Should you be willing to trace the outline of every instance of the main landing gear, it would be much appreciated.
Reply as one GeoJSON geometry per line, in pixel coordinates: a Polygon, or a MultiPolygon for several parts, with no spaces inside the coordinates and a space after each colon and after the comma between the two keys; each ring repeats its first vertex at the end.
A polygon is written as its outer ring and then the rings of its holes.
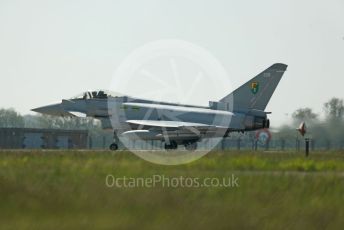
{"type": "Polygon", "coordinates": [[[178,146],[176,142],[177,141],[170,141],[170,142],[168,145],[166,142],[164,146],[165,150],[174,150],[178,148],[178,146]]]}
{"type": "Polygon", "coordinates": [[[185,149],[189,151],[193,151],[197,149],[197,143],[195,142],[186,142],[185,144],[184,142],[185,149]]]}
{"type": "MultiPolygon", "coordinates": [[[[193,151],[197,149],[197,142],[189,141],[183,143],[185,147],[185,149],[189,151],[193,151]]],[[[170,143],[169,144],[165,143],[164,148],[165,146],[165,150],[176,150],[178,147],[178,145],[176,141],[170,141],[170,143]]]]}

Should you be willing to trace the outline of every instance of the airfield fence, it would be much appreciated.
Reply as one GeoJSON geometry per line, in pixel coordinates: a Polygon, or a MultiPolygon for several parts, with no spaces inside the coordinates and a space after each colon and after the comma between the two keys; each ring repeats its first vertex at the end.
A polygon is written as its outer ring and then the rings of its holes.
{"type": "MultiPolygon", "coordinates": [[[[303,138],[273,138],[269,141],[265,143],[261,143],[254,138],[245,136],[244,138],[240,137],[231,137],[225,138],[221,140],[216,138],[214,139],[206,139],[198,143],[198,149],[207,150],[213,149],[220,150],[276,150],[280,151],[289,150],[295,150],[300,151],[305,148],[305,142],[303,138]]],[[[128,141],[119,144],[119,149],[125,149],[129,147],[130,149],[145,150],[157,150],[164,149],[164,143],[160,141],[138,141],[128,141]]],[[[344,149],[344,141],[319,140],[315,139],[310,139],[310,151],[323,150],[335,150],[344,149]]],[[[89,148],[96,149],[107,149],[112,142],[113,141],[112,136],[106,135],[108,136],[94,136],[96,137],[89,136],[89,148]]]]}
{"type": "MultiPolygon", "coordinates": [[[[56,148],[58,144],[64,143],[63,140],[73,140],[73,148],[108,149],[113,140],[112,132],[99,132],[95,133],[77,130],[70,130],[66,131],[62,130],[53,130],[30,129],[4,129],[3,127],[0,137],[0,148],[56,148]],[[52,136],[51,138],[42,138],[43,133],[52,136]],[[32,133],[34,130],[37,135],[26,135],[25,132],[32,133]],[[70,138],[59,138],[59,136],[67,136],[70,138]],[[30,146],[26,143],[37,143],[30,146]],[[46,144],[42,145],[42,141],[48,142],[46,144]],[[50,139],[55,141],[50,144],[50,139]],[[27,141],[32,138],[31,142],[27,141]],[[22,144],[25,142],[26,146],[22,144]]],[[[281,137],[276,134],[274,134],[271,140],[265,143],[258,142],[253,132],[248,134],[236,135],[221,139],[206,139],[198,143],[198,149],[209,150],[213,149],[220,150],[276,150],[280,151],[287,150],[303,150],[305,147],[305,140],[299,136],[291,137],[281,137]]],[[[326,139],[327,138],[320,139],[310,138],[310,151],[323,150],[340,150],[344,149],[344,136],[342,141],[326,139]]],[[[130,149],[155,150],[159,150],[164,149],[164,143],[160,141],[126,141],[128,142],[118,144],[120,149],[125,149],[129,147],[130,149]]],[[[67,146],[62,145],[58,148],[70,148],[70,144],[67,146]]]]}

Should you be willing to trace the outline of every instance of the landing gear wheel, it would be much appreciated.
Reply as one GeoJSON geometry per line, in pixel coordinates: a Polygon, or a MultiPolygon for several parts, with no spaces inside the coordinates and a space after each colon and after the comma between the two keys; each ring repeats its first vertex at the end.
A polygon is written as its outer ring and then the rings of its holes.
{"type": "Polygon", "coordinates": [[[165,150],[173,150],[178,148],[178,146],[176,142],[177,141],[170,141],[170,144],[165,143],[165,150]]]}
{"type": "Polygon", "coordinates": [[[191,151],[193,151],[197,149],[197,143],[195,142],[189,142],[185,144],[184,145],[186,150],[191,151]]]}
{"type": "Polygon", "coordinates": [[[110,150],[115,151],[118,149],[118,145],[115,143],[113,143],[109,146],[110,150]]]}

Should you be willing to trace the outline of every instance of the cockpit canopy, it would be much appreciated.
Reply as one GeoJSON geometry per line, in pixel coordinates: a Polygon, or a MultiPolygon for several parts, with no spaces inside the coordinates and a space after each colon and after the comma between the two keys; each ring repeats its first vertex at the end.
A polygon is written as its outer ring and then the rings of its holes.
{"type": "Polygon", "coordinates": [[[77,96],[70,98],[73,99],[94,99],[92,98],[101,99],[107,99],[109,97],[116,97],[123,96],[123,95],[105,90],[97,90],[93,91],[87,91],[83,93],[77,95],[77,96]]]}

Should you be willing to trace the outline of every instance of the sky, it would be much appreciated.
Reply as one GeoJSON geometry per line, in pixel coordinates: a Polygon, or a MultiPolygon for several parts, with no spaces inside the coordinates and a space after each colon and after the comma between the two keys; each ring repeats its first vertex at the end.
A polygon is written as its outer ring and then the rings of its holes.
{"type": "MultiPolygon", "coordinates": [[[[205,50],[221,64],[230,79],[231,85],[228,89],[234,89],[274,63],[279,62],[288,64],[288,69],[276,90],[266,110],[272,112],[270,118],[272,125],[277,126],[290,121],[292,112],[301,107],[309,107],[322,114],[323,103],[333,97],[344,98],[344,13],[344,0],[319,1],[315,0],[289,1],[264,0],[260,1],[200,0],[150,0],[96,1],[82,0],[36,1],[0,0],[0,107],[7,108],[11,107],[23,114],[31,113],[30,109],[67,98],[89,89],[108,89],[113,82],[114,75],[125,59],[136,50],[144,45],[158,40],[171,39],[185,41],[205,50]]],[[[199,103],[198,99],[213,99],[226,93],[226,85],[220,90],[208,90],[205,83],[199,85],[188,103],[199,103]]],[[[143,82],[129,83],[144,89],[150,85],[152,80],[143,76],[143,82]]],[[[166,100],[179,102],[181,98],[171,97],[166,100]]],[[[126,86],[121,93],[129,93],[126,86]]],[[[136,92],[131,90],[130,95],[136,92]]]]}

